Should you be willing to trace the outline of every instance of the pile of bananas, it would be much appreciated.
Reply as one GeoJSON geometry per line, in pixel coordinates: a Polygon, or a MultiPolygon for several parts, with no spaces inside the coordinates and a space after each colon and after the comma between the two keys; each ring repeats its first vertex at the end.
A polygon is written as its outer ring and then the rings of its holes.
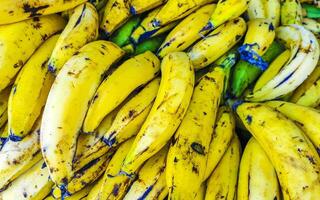
{"type": "Polygon", "coordinates": [[[53,200],[57,199],[74,200],[160,200],[164,199],[183,200],[320,200],[320,2],[315,0],[98,0],[0,0],[0,200],[53,200]]]}

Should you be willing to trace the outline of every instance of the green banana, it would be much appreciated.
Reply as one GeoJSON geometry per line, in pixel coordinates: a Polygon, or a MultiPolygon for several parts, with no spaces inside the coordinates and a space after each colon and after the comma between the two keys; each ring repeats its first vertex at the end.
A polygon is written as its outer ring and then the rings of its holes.
{"type": "Polygon", "coordinates": [[[150,51],[155,53],[158,50],[165,38],[165,34],[164,36],[163,34],[158,36],[150,38],[142,42],[135,46],[134,50],[133,55],[136,55],[141,54],[147,51],[150,51]]]}

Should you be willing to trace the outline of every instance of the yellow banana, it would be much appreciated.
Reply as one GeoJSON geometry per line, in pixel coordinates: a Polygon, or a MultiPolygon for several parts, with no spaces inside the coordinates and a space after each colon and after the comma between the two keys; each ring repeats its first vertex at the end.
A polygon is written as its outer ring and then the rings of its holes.
{"type": "Polygon", "coordinates": [[[131,14],[130,15],[130,10],[129,6],[130,0],[109,0],[106,5],[104,9],[104,13],[102,19],[100,23],[100,27],[106,36],[110,36],[113,32],[128,20],[131,14]]]}
{"type": "Polygon", "coordinates": [[[280,199],[280,190],[278,182],[276,173],[274,168],[268,157],[257,141],[252,137],[247,144],[243,153],[241,160],[239,172],[238,187],[238,191],[237,200],[245,200],[268,199],[280,199]]]}
{"type": "MultiPolygon", "coordinates": [[[[57,15],[51,15],[38,18],[31,19],[17,23],[12,24],[8,25],[0,26],[0,38],[2,46],[0,53],[0,91],[7,87],[13,80],[17,73],[41,43],[43,43],[47,38],[63,29],[65,24],[63,18],[57,15]]],[[[10,0],[10,6],[12,3],[10,0]]],[[[1,5],[1,10],[3,5],[1,5]]]]}
{"type": "Polygon", "coordinates": [[[7,112],[8,114],[8,101],[10,94],[11,88],[10,86],[8,87],[2,91],[0,91],[0,127],[3,127],[5,123],[7,123],[8,116],[7,112]]]}
{"type": "Polygon", "coordinates": [[[205,180],[209,177],[212,172],[216,167],[223,156],[225,152],[226,152],[233,137],[235,133],[235,120],[233,115],[231,112],[231,110],[226,107],[220,107],[217,116],[217,120],[208,151],[205,174],[203,180],[205,180]]]}
{"type": "MultiPolygon", "coordinates": [[[[92,184],[85,187],[85,188],[76,193],[71,195],[72,196],[68,196],[64,197],[64,200],[86,200],[86,198],[91,189],[92,189],[93,185],[92,184]]],[[[51,195],[47,196],[44,200],[56,200],[56,198],[51,195]]]]}
{"type": "Polygon", "coordinates": [[[266,16],[264,4],[263,0],[249,0],[248,3],[247,13],[248,15],[249,20],[251,20],[261,18],[266,18],[266,16]]]}
{"type": "Polygon", "coordinates": [[[298,24],[298,25],[302,24],[302,8],[299,0],[281,0],[281,24],[283,25],[298,24]]]}
{"type": "Polygon", "coordinates": [[[93,188],[88,195],[88,199],[93,200],[101,200],[122,199],[126,192],[127,188],[131,185],[132,179],[125,175],[119,173],[122,163],[131,147],[133,143],[133,138],[120,145],[116,152],[113,156],[110,161],[103,177],[93,188]]]}
{"type": "Polygon", "coordinates": [[[27,62],[21,71],[20,71],[12,88],[8,104],[8,123],[10,134],[10,139],[14,141],[18,141],[22,138],[29,133],[34,123],[40,114],[46,102],[47,97],[54,79],[54,77],[48,71],[46,66],[51,53],[55,45],[59,35],[54,35],[41,45],[31,57],[27,62]]]}
{"type": "Polygon", "coordinates": [[[198,42],[192,47],[188,53],[193,64],[196,70],[203,68],[207,66],[216,60],[224,54],[234,46],[242,37],[245,33],[246,29],[246,25],[245,21],[241,18],[236,18],[222,25],[210,33],[204,38],[198,42]]]}
{"type": "MultiPolygon", "coordinates": [[[[22,21],[31,18],[38,17],[42,15],[46,15],[61,12],[72,8],[86,1],[87,0],[70,0],[66,1],[60,0],[54,0],[48,1],[40,0],[42,1],[36,0],[27,0],[29,1],[21,0],[14,0],[16,1],[8,0],[2,0],[0,10],[0,25],[12,23],[22,21]]],[[[59,28],[57,27],[51,27],[54,28],[59,28]]],[[[17,35],[20,36],[22,35],[17,35]]]]}
{"type": "Polygon", "coordinates": [[[165,146],[165,147],[152,157],[146,161],[146,163],[142,166],[137,175],[137,179],[133,182],[123,199],[125,200],[140,199],[155,199],[158,197],[154,196],[150,196],[156,193],[150,193],[152,192],[154,188],[153,188],[161,176],[165,174],[166,163],[166,159],[168,151],[168,145],[165,146]]]}
{"type": "Polygon", "coordinates": [[[21,200],[19,199],[37,200],[44,199],[50,192],[52,187],[54,184],[50,179],[49,174],[49,170],[42,158],[40,161],[27,171],[11,183],[8,188],[1,192],[0,198],[4,200],[21,200]]]}
{"type": "Polygon", "coordinates": [[[320,118],[320,111],[307,107],[292,103],[281,101],[269,101],[271,102],[267,102],[267,105],[272,107],[286,116],[297,123],[308,137],[316,148],[316,149],[320,155],[320,126],[318,122],[320,118]]]}
{"type": "Polygon", "coordinates": [[[298,99],[296,103],[300,105],[302,105],[312,107],[316,107],[320,105],[320,80],[318,79],[317,81],[313,83],[314,84],[307,89],[302,96],[298,99]]]}
{"type": "Polygon", "coordinates": [[[302,25],[306,28],[311,31],[315,34],[320,34],[320,22],[317,21],[313,19],[307,18],[303,18],[302,21],[302,25]]]}
{"type": "Polygon", "coordinates": [[[188,197],[194,197],[199,189],[204,178],[210,143],[212,136],[217,112],[222,94],[224,82],[224,71],[220,68],[216,68],[213,71],[206,74],[200,79],[195,88],[187,112],[174,136],[173,140],[168,153],[166,174],[169,191],[169,199],[188,199],[188,197]]]}
{"type": "Polygon", "coordinates": [[[146,11],[150,10],[159,6],[165,3],[166,3],[167,0],[147,0],[149,1],[141,0],[131,0],[130,5],[130,13],[133,15],[140,14],[146,11]]]}
{"type": "Polygon", "coordinates": [[[237,18],[243,13],[247,10],[248,5],[248,0],[219,0],[216,8],[212,14],[209,21],[202,31],[215,29],[219,26],[230,20],[236,19],[237,18]]]}
{"type": "Polygon", "coordinates": [[[291,54],[290,50],[286,50],[278,56],[269,66],[262,74],[256,82],[254,87],[253,91],[257,91],[260,89],[274,77],[276,76],[281,69],[287,62],[290,58],[291,54]]]}
{"type": "Polygon", "coordinates": [[[71,196],[85,187],[92,183],[100,177],[104,172],[108,165],[108,163],[110,159],[110,155],[105,155],[89,163],[81,169],[75,173],[70,182],[67,183],[67,186],[65,191],[60,191],[60,187],[55,187],[52,192],[53,197],[57,198],[56,199],[67,196],[71,196]]]}
{"type": "Polygon", "coordinates": [[[166,179],[165,170],[164,168],[164,172],[160,174],[160,175],[156,183],[152,186],[152,190],[150,191],[145,199],[148,200],[161,200],[165,199],[168,194],[168,189],[166,183],[166,179]]]}
{"type": "Polygon", "coordinates": [[[198,33],[208,21],[210,17],[216,6],[215,4],[210,4],[202,7],[197,10],[193,13],[188,16],[179,23],[167,36],[165,40],[160,47],[157,54],[161,57],[163,57],[171,52],[179,51],[183,51],[186,49],[202,36],[198,33]]]}
{"type": "Polygon", "coordinates": [[[57,73],[70,58],[83,46],[87,43],[97,39],[98,35],[98,26],[99,28],[98,14],[96,10],[93,5],[89,3],[85,3],[76,7],[73,12],[70,16],[69,20],[65,28],[61,34],[53,51],[48,63],[48,67],[49,71],[53,73],[57,73]]]}
{"type": "Polygon", "coordinates": [[[277,173],[282,190],[284,200],[317,199],[320,195],[320,176],[319,172],[320,168],[320,159],[315,149],[305,136],[301,129],[283,115],[269,107],[263,104],[255,103],[243,103],[236,108],[237,113],[246,127],[259,143],[271,161],[277,173]]]}
{"type": "Polygon", "coordinates": [[[170,139],[178,127],[181,122],[189,104],[192,94],[194,83],[194,72],[192,64],[186,53],[180,52],[174,52],[176,53],[171,53],[164,57],[161,64],[161,75],[162,73],[161,81],[158,93],[149,115],[143,125],[136,137],[134,142],[125,160],[121,169],[123,173],[125,173],[130,176],[134,174],[137,169],[148,159],[161,149],[170,139]]]}
{"type": "Polygon", "coordinates": [[[100,85],[91,101],[83,126],[83,132],[88,133],[92,133],[98,126],[104,117],[114,109],[122,102],[124,101],[127,96],[137,88],[142,86],[152,79],[158,74],[159,71],[160,61],[152,52],[148,51],[136,56],[126,61],[122,64],[106,79],[100,85]]]}
{"type": "Polygon", "coordinates": [[[40,121],[38,119],[36,128],[28,135],[20,141],[16,142],[9,140],[4,143],[2,148],[0,152],[0,187],[2,191],[6,186],[8,184],[22,174],[36,163],[42,158],[40,151],[39,139],[40,137],[39,133],[40,129],[40,121]]]}
{"type": "Polygon", "coordinates": [[[207,181],[207,187],[206,191],[205,200],[218,199],[232,200],[236,199],[237,189],[238,169],[239,169],[241,154],[241,145],[237,135],[234,135],[230,145],[217,166],[207,181]]]}
{"type": "Polygon", "coordinates": [[[88,103],[93,96],[101,81],[101,78],[111,65],[117,62],[125,53],[120,48],[111,42],[103,41],[96,41],[88,44],[81,48],[78,54],[74,55],[64,66],[57,76],[49,94],[47,102],[44,110],[41,128],[41,149],[45,160],[50,170],[50,176],[57,186],[64,187],[70,180],[73,175],[72,162],[76,152],[76,142],[89,105],[88,103]]]}
{"type": "Polygon", "coordinates": [[[249,19],[251,20],[260,18],[264,18],[268,19],[272,21],[273,26],[277,27],[279,26],[280,16],[280,0],[249,0],[248,7],[247,11],[249,19]]]}
{"type": "Polygon", "coordinates": [[[197,192],[195,196],[195,197],[189,199],[198,200],[203,200],[205,199],[206,191],[206,185],[207,184],[203,183],[197,192]]]}

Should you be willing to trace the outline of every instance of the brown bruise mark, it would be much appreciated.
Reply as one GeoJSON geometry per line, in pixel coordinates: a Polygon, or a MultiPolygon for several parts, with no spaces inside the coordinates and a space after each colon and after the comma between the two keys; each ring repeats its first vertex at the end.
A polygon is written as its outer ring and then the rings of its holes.
{"type": "Polygon", "coordinates": [[[12,66],[15,68],[19,68],[22,67],[24,63],[22,62],[24,61],[20,60],[12,66]]]}
{"type": "Polygon", "coordinates": [[[39,13],[37,13],[41,10],[45,9],[49,7],[49,5],[45,5],[36,7],[34,7],[27,3],[24,3],[23,6],[24,13],[30,13],[29,17],[33,17],[40,16],[42,15],[39,13]]]}

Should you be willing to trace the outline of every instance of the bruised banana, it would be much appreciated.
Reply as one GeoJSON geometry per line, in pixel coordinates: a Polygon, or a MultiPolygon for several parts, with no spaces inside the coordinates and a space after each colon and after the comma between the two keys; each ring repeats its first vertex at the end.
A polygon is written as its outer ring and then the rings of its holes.
{"type": "Polygon", "coordinates": [[[37,124],[34,130],[20,141],[16,142],[10,140],[5,142],[0,152],[0,163],[1,161],[0,170],[0,190],[4,190],[5,186],[18,177],[40,160],[42,157],[40,150],[39,140],[40,136],[40,119],[35,123],[37,124]]]}
{"type": "Polygon", "coordinates": [[[241,145],[237,135],[234,135],[229,147],[221,159],[221,160],[207,181],[207,187],[205,196],[205,200],[219,199],[232,200],[236,199],[237,190],[236,192],[237,185],[238,171],[240,163],[241,153],[241,145]]]}
{"type": "Polygon", "coordinates": [[[64,187],[70,180],[73,175],[72,162],[76,152],[76,144],[79,133],[89,105],[89,103],[101,81],[101,78],[111,65],[117,62],[125,53],[120,48],[111,42],[103,41],[96,41],[88,44],[81,48],[78,54],[73,56],[64,66],[57,76],[49,94],[47,102],[44,110],[41,128],[41,149],[45,160],[50,170],[50,176],[57,186],[64,187]]]}
{"type": "Polygon", "coordinates": [[[186,53],[180,52],[174,52],[176,53],[171,53],[164,57],[161,64],[161,72],[162,76],[158,93],[154,103],[148,116],[142,127],[137,135],[133,144],[125,160],[121,169],[123,173],[127,174],[129,176],[134,175],[135,171],[148,159],[159,151],[169,140],[171,138],[181,122],[185,114],[192,95],[194,83],[194,72],[192,64],[186,53]]]}
{"type": "Polygon", "coordinates": [[[25,199],[34,200],[43,199],[50,193],[51,189],[54,184],[50,179],[49,174],[49,170],[42,158],[40,161],[27,171],[25,172],[10,184],[7,189],[0,193],[0,198],[5,200],[14,199],[25,199]]]}
{"type": "Polygon", "coordinates": [[[198,42],[189,50],[188,54],[192,62],[195,69],[196,70],[206,67],[228,51],[238,42],[239,42],[242,37],[245,33],[246,29],[246,25],[245,21],[241,18],[236,18],[222,25],[210,33],[204,38],[198,42]]]}
{"type": "Polygon", "coordinates": [[[134,139],[131,139],[121,144],[111,159],[105,172],[103,177],[92,189],[89,194],[87,198],[91,200],[118,199],[118,200],[122,199],[131,183],[134,180],[127,176],[119,173],[122,164],[127,154],[130,149],[134,139]]]}
{"type": "Polygon", "coordinates": [[[280,190],[275,170],[267,155],[255,139],[251,138],[247,144],[243,153],[241,160],[239,172],[238,187],[238,191],[237,200],[253,200],[262,198],[263,199],[280,199],[280,190]]]}
{"type": "Polygon", "coordinates": [[[273,25],[276,27],[280,26],[279,25],[280,19],[280,10],[281,6],[280,4],[280,0],[249,0],[247,12],[250,20],[261,18],[265,18],[271,20],[273,25]]]}
{"type": "Polygon", "coordinates": [[[169,191],[169,199],[188,199],[188,197],[194,197],[199,189],[204,178],[206,167],[210,143],[212,136],[217,112],[223,90],[224,80],[224,71],[220,68],[215,68],[213,71],[206,74],[200,79],[195,88],[187,111],[180,125],[175,134],[170,147],[167,160],[166,174],[169,191]]]}
{"type": "Polygon", "coordinates": [[[137,175],[137,180],[134,181],[127,192],[123,199],[125,200],[140,199],[151,199],[155,198],[156,200],[156,196],[151,196],[155,192],[151,192],[155,189],[154,187],[159,180],[161,176],[163,176],[166,172],[165,167],[166,169],[166,159],[168,151],[168,145],[165,146],[165,147],[156,154],[146,161],[146,163],[142,166],[137,175]]]}
{"type": "Polygon", "coordinates": [[[314,147],[306,137],[300,128],[282,114],[266,105],[257,103],[243,103],[236,108],[236,111],[242,121],[246,127],[258,142],[266,153],[276,171],[281,187],[284,200],[313,199],[317,199],[320,195],[320,176],[319,172],[320,168],[320,159],[314,147]]]}
{"type": "Polygon", "coordinates": [[[160,62],[158,58],[151,52],[147,51],[128,60],[123,63],[109,76],[101,83],[92,99],[87,113],[84,121],[82,130],[86,133],[92,133],[98,126],[104,117],[114,109],[122,102],[124,101],[127,96],[137,88],[142,86],[151,80],[158,75],[159,70],[160,66],[160,62]]]}
{"type": "Polygon", "coordinates": [[[203,181],[207,179],[216,167],[226,151],[227,151],[231,141],[235,134],[235,120],[233,115],[231,112],[231,110],[226,107],[220,107],[217,115],[217,119],[212,137],[208,151],[205,174],[204,175],[203,181]]]}
{"type": "Polygon", "coordinates": [[[10,86],[5,89],[1,91],[0,92],[0,127],[2,127],[7,123],[8,115],[8,100],[10,95],[11,89],[11,87],[10,86]]]}
{"type": "MultiPolygon", "coordinates": [[[[0,92],[14,81],[14,77],[18,72],[24,65],[33,53],[47,38],[63,29],[65,25],[63,18],[57,15],[50,15],[32,19],[4,26],[0,26],[0,38],[2,46],[0,53],[0,92]]],[[[10,5],[12,5],[12,1],[10,1],[10,5]]],[[[1,5],[1,9],[5,5],[1,5]]]]}
{"type": "Polygon", "coordinates": [[[147,0],[149,1],[141,0],[131,0],[130,5],[130,12],[133,16],[134,15],[140,14],[146,11],[150,10],[159,6],[165,3],[166,3],[167,0],[147,0]]]}
{"type": "Polygon", "coordinates": [[[267,102],[267,105],[272,107],[276,109],[278,111],[285,115],[290,119],[296,122],[301,128],[304,132],[307,137],[309,138],[315,147],[318,153],[320,154],[320,126],[318,122],[320,118],[320,113],[318,110],[303,106],[292,103],[281,101],[269,101],[271,102],[267,102]]]}
{"type": "Polygon", "coordinates": [[[46,66],[59,35],[55,35],[51,37],[40,46],[31,57],[19,73],[13,86],[11,92],[9,99],[8,106],[8,123],[10,134],[10,140],[18,141],[28,134],[37,118],[38,118],[42,110],[45,105],[47,97],[54,79],[54,77],[48,71],[46,66]]]}
{"type": "Polygon", "coordinates": [[[299,0],[281,0],[281,24],[284,25],[296,24],[301,25],[302,21],[302,8],[299,0]]]}
{"type": "MultiPolygon", "coordinates": [[[[14,2],[10,0],[2,0],[0,10],[0,25],[12,23],[22,21],[31,18],[38,17],[42,15],[46,15],[60,12],[71,9],[71,8],[75,7],[80,4],[86,2],[86,0],[70,0],[66,1],[56,0],[47,1],[31,0],[26,1],[24,0],[15,0],[14,2]]],[[[59,28],[54,26],[52,24],[52,28],[59,28]]],[[[20,37],[22,35],[18,34],[16,35],[20,37]]]]}
{"type": "Polygon", "coordinates": [[[97,39],[98,35],[98,29],[99,25],[98,18],[98,14],[93,5],[89,3],[85,3],[75,8],[65,28],[61,34],[54,49],[48,62],[48,68],[50,72],[57,74],[66,62],[83,46],[87,43],[97,39]]]}
{"type": "Polygon", "coordinates": [[[183,51],[193,44],[197,40],[202,36],[198,33],[208,21],[210,17],[216,6],[215,4],[210,4],[202,7],[197,10],[193,13],[188,16],[184,19],[167,35],[165,40],[162,44],[157,53],[161,57],[163,57],[169,53],[177,51],[183,51]]]}

